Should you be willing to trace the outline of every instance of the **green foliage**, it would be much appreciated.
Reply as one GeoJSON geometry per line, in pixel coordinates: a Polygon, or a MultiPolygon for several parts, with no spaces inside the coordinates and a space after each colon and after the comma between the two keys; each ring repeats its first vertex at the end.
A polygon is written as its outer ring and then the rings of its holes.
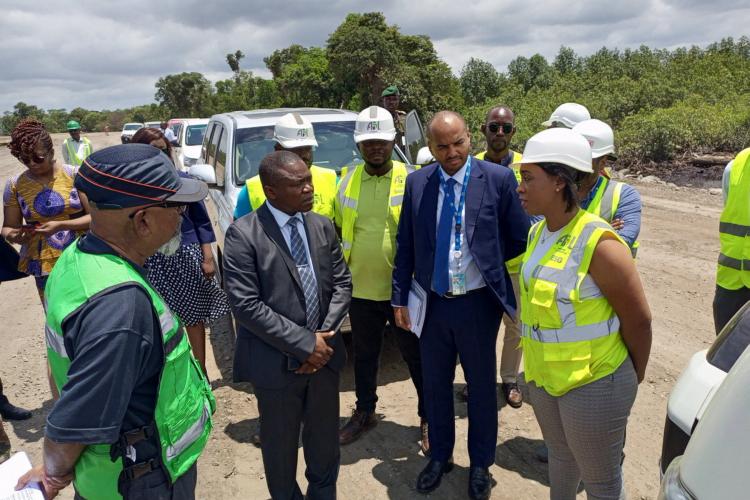
{"type": "Polygon", "coordinates": [[[479,59],[471,58],[462,68],[460,74],[460,80],[461,92],[465,103],[471,106],[482,103],[489,99],[499,96],[505,79],[500,75],[491,63],[479,59]]]}
{"type": "Polygon", "coordinates": [[[168,75],[159,79],[156,83],[156,90],[155,99],[165,110],[164,119],[169,116],[182,117],[188,117],[199,116],[209,105],[211,98],[212,90],[210,82],[201,74],[196,72],[185,72],[175,75],[168,75]]]}
{"type": "Polygon", "coordinates": [[[316,47],[304,48],[298,45],[293,45],[287,48],[275,51],[272,55],[263,60],[272,73],[284,107],[339,107],[344,104],[341,100],[341,86],[336,80],[330,70],[329,62],[324,49],[316,47]]]}

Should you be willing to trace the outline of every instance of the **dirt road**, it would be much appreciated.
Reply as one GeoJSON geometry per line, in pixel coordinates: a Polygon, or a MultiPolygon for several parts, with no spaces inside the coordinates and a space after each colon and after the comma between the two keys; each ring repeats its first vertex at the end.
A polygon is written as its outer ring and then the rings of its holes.
{"type": "MultiPolygon", "coordinates": [[[[658,464],[667,397],[692,352],[706,348],[714,337],[711,314],[721,195],[711,195],[707,190],[635,183],[644,198],[643,223],[638,263],[654,317],[654,345],[646,380],[641,386],[629,424],[624,468],[629,499],[655,499],[659,483],[658,464]]],[[[425,462],[418,452],[418,423],[415,394],[392,338],[382,358],[379,412],[382,418],[378,426],[360,441],[343,449],[338,493],[341,499],[409,499],[418,497],[412,485],[425,462]]],[[[210,335],[213,356],[209,355],[209,371],[218,401],[213,437],[199,464],[198,497],[207,499],[268,498],[260,452],[248,442],[257,424],[257,405],[249,387],[231,384],[232,343],[225,324],[216,325],[210,335]]],[[[31,278],[0,286],[0,373],[10,399],[35,411],[32,420],[6,424],[15,450],[25,450],[39,462],[45,418],[51,406],[45,375],[42,311],[31,278]]],[[[542,439],[529,404],[518,410],[499,408],[500,427],[495,465],[490,469],[496,483],[492,499],[535,499],[548,497],[546,466],[534,459],[533,451],[542,439]]],[[[430,498],[443,499],[465,498],[468,469],[466,407],[456,401],[457,440],[455,454],[457,467],[430,498]]],[[[347,414],[355,401],[351,361],[343,375],[341,386],[342,414],[347,414]]],[[[9,176],[24,169],[3,147],[0,151],[0,181],[3,185],[9,176]]],[[[118,133],[90,135],[96,148],[120,142],[118,133]]],[[[65,135],[55,135],[56,152],[65,135]]],[[[462,373],[458,371],[456,390],[462,386],[462,373]]],[[[61,498],[72,498],[72,491],[66,491],[61,498]]],[[[304,482],[303,470],[299,468],[299,481],[304,482]]]]}

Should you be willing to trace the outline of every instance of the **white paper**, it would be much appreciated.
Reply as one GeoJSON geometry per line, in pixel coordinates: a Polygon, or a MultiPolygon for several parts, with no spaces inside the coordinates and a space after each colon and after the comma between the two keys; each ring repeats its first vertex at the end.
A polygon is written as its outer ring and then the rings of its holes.
{"type": "Polygon", "coordinates": [[[416,334],[417,337],[421,337],[422,330],[425,318],[427,305],[427,295],[424,289],[420,286],[416,280],[412,280],[410,291],[408,297],[408,309],[411,326],[411,331],[416,334]]]}
{"type": "Polygon", "coordinates": [[[18,452],[5,462],[0,465],[0,500],[44,500],[44,496],[38,483],[30,483],[27,487],[20,491],[15,491],[15,487],[20,477],[22,476],[32,468],[31,462],[25,452],[18,452]]]}

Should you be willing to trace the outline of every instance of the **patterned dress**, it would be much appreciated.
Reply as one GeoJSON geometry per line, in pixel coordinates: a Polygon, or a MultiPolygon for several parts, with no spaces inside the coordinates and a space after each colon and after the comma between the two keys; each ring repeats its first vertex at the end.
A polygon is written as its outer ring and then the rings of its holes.
{"type": "MultiPolygon", "coordinates": [[[[85,215],[78,193],[74,186],[74,179],[78,169],[69,165],[64,165],[55,170],[54,178],[46,185],[35,180],[28,174],[28,170],[10,178],[6,183],[3,194],[3,204],[7,207],[17,207],[21,211],[25,224],[37,225],[52,221],[70,220],[85,215]]],[[[18,271],[35,276],[38,284],[43,283],[44,279],[50,272],[63,250],[81,234],[70,230],[61,230],[49,236],[36,234],[25,244],[21,247],[18,271]]]]}

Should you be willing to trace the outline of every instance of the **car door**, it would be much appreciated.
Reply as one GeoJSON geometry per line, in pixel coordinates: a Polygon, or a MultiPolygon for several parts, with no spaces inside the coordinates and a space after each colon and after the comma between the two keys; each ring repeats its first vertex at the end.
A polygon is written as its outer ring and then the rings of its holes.
{"type": "Polygon", "coordinates": [[[412,110],[405,116],[405,130],[404,135],[405,147],[403,152],[410,164],[416,164],[417,156],[419,150],[427,145],[426,137],[423,126],[416,110],[412,110]]]}

